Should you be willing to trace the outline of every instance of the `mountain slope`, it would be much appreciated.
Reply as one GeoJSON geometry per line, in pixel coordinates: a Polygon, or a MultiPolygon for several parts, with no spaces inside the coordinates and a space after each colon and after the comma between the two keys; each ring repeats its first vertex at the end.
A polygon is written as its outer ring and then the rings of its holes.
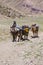
{"type": "Polygon", "coordinates": [[[1,5],[7,6],[13,9],[15,9],[28,15],[29,14],[38,14],[36,13],[42,14],[43,12],[43,0],[0,0],[1,5]]]}

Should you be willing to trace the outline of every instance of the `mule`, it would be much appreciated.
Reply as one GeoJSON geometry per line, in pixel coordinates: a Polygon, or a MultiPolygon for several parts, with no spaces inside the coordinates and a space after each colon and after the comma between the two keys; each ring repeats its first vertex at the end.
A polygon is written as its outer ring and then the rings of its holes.
{"type": "Polygon", "coordinates": [[[28,36],[30,28],[29,26],[25,25],[23,26],[22,27],[22,40],[28,40],[28,36]]]}
{"type": "Polygon", "coordinates": [[[21,30],[16,28],[15,26],[15,28],[11,27],[10,31],[13,38],[13,42],[16,41],[18,41],[19,42],[21,38],[22,32],[21,34],[21,30]]]}
{"type": "Polygon", "coordinates": [[[32,38],[36,38],[40,36],[38,36],[39,26],[35,24],[34,23],[31,27],[31,30],[33,34],[32,38]]]}

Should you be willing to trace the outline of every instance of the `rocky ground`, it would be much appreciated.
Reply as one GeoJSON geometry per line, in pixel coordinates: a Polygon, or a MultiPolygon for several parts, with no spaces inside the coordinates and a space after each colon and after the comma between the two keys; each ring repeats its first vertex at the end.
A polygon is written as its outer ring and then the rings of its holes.
{"type": "Polygon", "coordinates": [[[39,37],[39,38],[34,39],[30,38],[30,41],[29,41],[15,42],[14,43],[12,42],[10,41],[12,40],[8,41],[10,40],[5,41],[1,41],[0,44],[0,65],[43,65],[43,32],[42,32],[39,37]]]}
{"type": "MultiPolygon", "coordinates": [[[[0,16],[0,65],[43,65],[43,32],[41,31],[39,32],[39,38],[33,39],[31,38],[31,32],[29,33],[30,35],[29,35],[29,41],[21,41],[21,42],[12,42],[12,38],[10,34],[10,32],[8,28],[9,28],[9,23],[5,21],[10,21],[10,20],[8,20],[8,18],[5,17],[3,18],[2,16],[0,16]],[[5,19],[4,18],[5,18],[5,19]],[[3,21],[2,21],[3,20],[3,21]]],[[[12,24],[12,23],[11,23],[12,24]]],[[[42,24],[41,24],[42,25],[42,24]]],[[[42,27],[43,27],[43,26],[42,27]]]]}

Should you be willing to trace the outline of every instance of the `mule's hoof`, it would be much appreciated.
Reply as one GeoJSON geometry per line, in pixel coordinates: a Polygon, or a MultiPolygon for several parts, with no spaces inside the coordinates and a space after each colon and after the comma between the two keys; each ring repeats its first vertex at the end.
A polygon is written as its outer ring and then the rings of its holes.
{"type": "Polygon", "coordinates": [[[30,36],[33,38],[39,38],[39,36],[30,36]]]}
{"type": "Polygon", "coordinates": [[[13,42],[17,41],[15,40],[11,41],[13,42]]]}

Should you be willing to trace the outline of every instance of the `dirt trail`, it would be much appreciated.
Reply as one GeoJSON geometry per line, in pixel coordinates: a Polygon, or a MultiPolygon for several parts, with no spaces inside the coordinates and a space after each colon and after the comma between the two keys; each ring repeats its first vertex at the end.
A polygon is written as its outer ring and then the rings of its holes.
{"type": "Polygon", "coordinates": [[[10,41],[4,41],[0,42],[0,65],[43,65],[43,32],[42,32],[39,37],[40,38],[34,39],[32,39],[30,38],[31,41],[25,41],[21,42],[17,43],[19,42],[14,42],[14,43],[10,41]]]}

